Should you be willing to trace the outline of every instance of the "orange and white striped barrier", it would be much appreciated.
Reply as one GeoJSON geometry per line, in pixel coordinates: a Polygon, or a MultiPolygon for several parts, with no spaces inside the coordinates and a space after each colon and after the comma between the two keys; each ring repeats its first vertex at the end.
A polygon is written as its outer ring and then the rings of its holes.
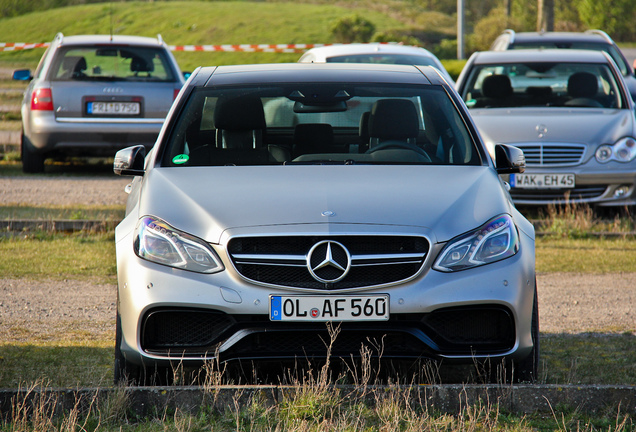
{"type": "Polygon", "coordinates": [[[0,52],[5,51],[12,51],[32,49],[39,48],[46,48],[51,44],[49,43],[6,43],[0,42],[0,52]]]}
{"type": "Polygon", "coordinates": [[[237,45],[225,44],[223,45],[179,45],[169,46],[171,51],[184,52],[259,52],[282,53],[300,53],[311,48],[331,45],[335,44],[241,44],[237,45]]]}
{"type": "MultiPolygon", "coordinates": [[[[341,45],[337,43],[329,43],[327,44],[240,44],[236,45],[232,44],[212,45],[169,45],[169,50],[177,52],[258,52],[281,53],[300,53],[312,48],[326,46],[341,45]]],[[[51,43],[6,43],[0,42],[0,52],[5,51],[10,51],[25,50],[39,48],[47,48],[51,43]]]]}

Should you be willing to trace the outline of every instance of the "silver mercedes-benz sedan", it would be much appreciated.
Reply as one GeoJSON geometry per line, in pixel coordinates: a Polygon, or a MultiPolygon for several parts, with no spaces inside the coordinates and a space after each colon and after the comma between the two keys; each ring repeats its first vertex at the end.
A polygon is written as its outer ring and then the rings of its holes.
{"type": "Polygon", "coordinates": [[[153,149],[146,155],[143,145],[118,151],[114,164],[116,174],[132,176],[125,218],[116,229],[118,284],[115,381],[134,383],[170,383],[174,370],[215,362],[227,365],[298,364],[363,358],[415,363],[423,361],[472,365],[490,363],[514,381],[531,381],[536,377],[538,360],[538,320],[533,227],[514,207],[499,174],[524,172],[523,152],[511,146],[497,146],[495,162],[489,155],[462,101],[435,69],[429,67],[357,64],[274,64],[199,68],[193,73],[176,100],[153,149]]]}
{"type": "Polygon", "coordinates": [[[522,174],[511,175],[509,179],[513,199],[517,205],[547,205],[553,203],[583,203],[595,206],[634,206],[636,202],[636,121],[634,105],[620,71],[606,52],[587,50],[546,49],[542,50],[515,50],[475,53],[468,61],[457,82],[457,89],[469,108],[473,118],[491,151],[496,143],[505,143],[521,148],[524,152],[528,169],[522,174]]]}

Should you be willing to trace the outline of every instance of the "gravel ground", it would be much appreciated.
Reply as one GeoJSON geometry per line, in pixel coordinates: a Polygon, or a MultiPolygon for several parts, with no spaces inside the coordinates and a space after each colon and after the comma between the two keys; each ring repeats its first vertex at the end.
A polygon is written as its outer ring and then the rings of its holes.
{"type": "Polygon", "coordinates": [[[14,204],[43,206],[52,205],[125,205],[127,196],[123,189],[130,181],[130,177],[113,177],[83,177],[61,178],[41,177],[37,178],[23,177],[0,177],[0,202],[5,206],[14,204]]]}
{"type": "MultiPolygon", "coordinates": [[[[68,280],[61,281],[51,280],[38,281],[0,278],[0,341],[17,342],[36,336],[43,339],[60,337],[69,329],[87,338],[114,337],[116,287],[90,281],[68,280]]],[[[606,274],[602,275],[590,274],[553,273],[538,275],[540,322],[541,331],[548,333],[619,332],[636,332],[636,273],[606,274]]],[[[125,204],[126,195],[122,190],[130,179],[105,177],[54,178],[0,178],[0,201],[5,205],[14,204],[37,205],[66,205],[70,204],[101,205],[125,204]]]]}

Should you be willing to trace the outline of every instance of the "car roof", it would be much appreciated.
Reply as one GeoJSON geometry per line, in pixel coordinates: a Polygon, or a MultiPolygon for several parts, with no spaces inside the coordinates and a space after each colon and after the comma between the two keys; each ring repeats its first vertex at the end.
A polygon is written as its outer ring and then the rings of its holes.
{"type": "Polygon", "coordinates": [[[518,32],[514,34],[514,38],[511,42],[512,44],[544,41],[551,42],[583,42],[611,44],[611,41],[607,39],[607,37],[598,33],[586,32],[518,32]]]}
{"type": "Polygon", "coordinates": [[[350,44],[339,44],[313,48],[308,51],[315,55],[318,58],[327,58],[337,56],[352,54],[370,54],[374,53],[401,54],[418,55],[428,57],[434,57],[434,55],[426,49],[414,46],[410,46],[393,43],[354,43],[350,44]]]}
{"type": "Polygon", "coordinates": [[[197,77],[192,84],[209,86],[239,84],[278,83],[328,82],[375,83],[432,84],[449,86],[440,76],[436,68],[428,66],[394,65],[359,63],[277,63],[271,64],[236,65],[202,68],[195,72],[197,77]]]}
{"type": "Polygon", "coordinates": [[[160,37],[155,38],[138,36],[118,35],[84,35],[62,36],[60,34],[60,45],[62,46],[104,44],[123,45],[150,46],[155,47],[164,45],[160,37]]]}
{"type": "Polygon", "coordinates": [[[552,49],[526,49],[522,50],[486,51],[474,53],[473,63],[478,64],[507,63],[539,62],[543,61],[554,62],[598,63],[608,63],[607,57],[604,52],[591,50],[574,50],[552,49]]]}

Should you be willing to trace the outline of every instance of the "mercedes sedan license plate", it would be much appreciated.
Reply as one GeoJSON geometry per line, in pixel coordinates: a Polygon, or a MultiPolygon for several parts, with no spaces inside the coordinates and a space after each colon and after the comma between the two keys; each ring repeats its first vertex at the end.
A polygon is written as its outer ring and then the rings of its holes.
{"type": "Polygon", "coordinates": [[[289,296],[270,296],[270,321],[385,321],[389,319],[389,297],[387,293],[380,295],[340,296],[313,296],[309,295],[289,296]]]}
{"type": "Polygon", "coordinates": [[[140,111],[140,104],[137,102],[89,102],[87,105],[87,113],[94,115],[139,115],[140,111]]]}
{"type": "Polygon", "coordinates": [[[540,189],[569,188],[573,188],[575,185],[575,174],[510,174],[510,186],[514,188],[540,189]]]}

